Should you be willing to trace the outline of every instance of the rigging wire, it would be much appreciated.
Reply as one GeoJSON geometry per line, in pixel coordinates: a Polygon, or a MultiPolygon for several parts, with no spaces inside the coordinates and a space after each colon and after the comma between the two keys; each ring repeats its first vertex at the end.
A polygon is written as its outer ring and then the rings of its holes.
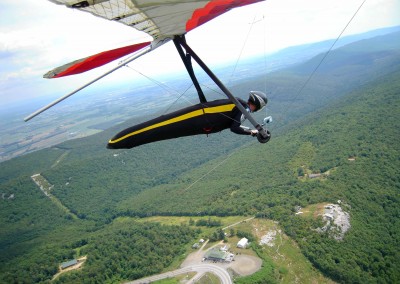
{"type": "Polygon", "coordinates": [[[220,166],[228,160],[236,151],[235,151],[231,153],[219,163],[210,170],[203,175],[192,183],[187,187],[182,191],[186,191],[196,184],[198,182],[207,176],[214,171],[220,166]]]}
{"type": "MultiPolygon", "coordinates": [[[[267,49],[267,27],[265,17],[265,15],[264,14],[262,18],[263,24],[263,48],[264,70],[264,75],[265,77],[263,81],[264,85],[264,93],[267,94],[267,55],[266,57],[267,49]]],[[[265,114],[267,117],[268,113],[268,106],[266,106],[265,109],[265,114]]]]}
{"type": "MultiPolygon", "coordinates": [[[[148,76],[142,72],[128,65],[125,65],[125,66],[141,75],[142,76],[146,78],[161,88],[165,90],[169,93],[175,93],[179,95],[163,112],[161,112],[162,115],[166,114],[177,101],[182,98],[183,99],[191,105],[195,104],[192,102],[184,96],[187,92],[193,85],[193,83],[188,86],[186,90],[182,93],[180,93],[174,89],[163,83],[148,76]]],[[[222,95],[224,94],[206,85],[201,84],[204,86],[212,91],[222,95]]],[[[232,121],[239,122],[223,113],[219,113],[219,115],[226,117],[232,120],[232,121]]],[[[209,107],[208,106],[202,103],[198,103],[205,107],[209,107]]]]}
{"type": "Polygon", "coordinates": [[[243,145],[238,148],[234,149],[234,151],[230,153],[220,162],[212,168],[207,172],[193,182],[187,187],[184,189],[183,190],[184,192],[191,188],[193,186],[198,182],[203,179],[214,171],[223,164],[231,157],[237,152],[243,148],[247,147],[255,142],[254,140],[253,142],[247,143],[243,145]]]}
{"type": "MultiPolygon", "coordinates": [[[[361,4],[348,22],[342,30],[337,38],[316,67],[298,92],[295,97],[295,99],[299,96],[305,87],[309,82],[330,52],[333,48],[344,32],[350,24],[357,14],[366,1],[367,0],[364,0],[361,4]]],[[[252,142],[246,144],[236,149],[231,153],[224,159],[210,170],[207,172],[184,189],[185,192],[198,182],[207,176],[214,171],[231,157],[235,154],[241,149],[245,147],[249,147],[249,146],[254,144],[256,141],[252,141],[252,142]]],[[[235,70],[239,59],[241,55],[240,53],[238,60],[237,59],[234,71],[235,70]]],[[[286,112],[288,108],[287,106],[287,109],[283,112],[286,112]]]]}
{"type": "Polygon", "coordinates": [[[263,15],[263,33],[264,37],[263,41],[263,45],[264,53],[263,51],[264,67],[264,72],[265,76],[264,83],[264,93],[268,94],[267,93],[267,62],[268,64],[266,53],[267,55],[267,22],[265,19],[265,15],[263,15]]]}
{"type": "MultiPolygon", "coordinates": [[[[240,51],[236,59],[235,64],[228,81],[228,84],[230,84],[235,73],[240,60],[247,43],[252,30],[255,23],[257,23],[260,21],[264,20],[264,18],[261,20],[256,21],[257,15],[258,14],[255,14],[253,20],[251,21],[249,30],[248,30],[244,40],[240,51]]],[[[204,84],[201,85],[220,95],[225,98],[225,93],[224,95],[221,91],[213,89],[210,87],[204,84]]]]}
{"type": "MultiPolygon", "coordinates": [[[[175,93],[179,95],[175,101],[171,103],[171,105],[165,110],[163,114],[170,110],[170,109],[178,100],[182,98],[184,99],[192,105],[195,105],[183,96],[193,85],[192,83],[182,94],[168,86],[144,74],[138,70],[135,69],[128,65],[124,65],[127,67],[141,75],[157,85],[158,86],[170,93],[169,89],[170,90],[175,93]]],[[[232,72],[228,81],[228,83],[230,83],[235,72],[243,52],[245,48],[253,27],[255,23],[264,20],[264,16],[261,20],[256,21],[257,14],[255,14],[253,19],[250,24],[250,26],[245,38],[244,42],[237,58],[235,64],[234,68],[232,72]]],[[[224,97],[225,99],[225,95],[221,92],[210,87],[204,84],[201,84],[202,86],[207,88],[212,91],[224,97]]],[[[227,117],[229,117],[228,116],[224,114],[220,114],[227,117]]],[[[231,119],[234,121],[234,119],[230,118],[231,119]]]]}
{"type": "Polygon", "coordinates": [[[293,102],[287,106],[287,108],[282,113],[286,113],[289,108],[290,107],[291,107],[293,103],[300,95],[304,89],[308,84],[319,68],[332,50],[347,28],[360,10],[364,4],[367,0],[364,0],[352,16],[340,33],[328,50],[321,59],[317,65],[313,70],[299,90],[291,101],[293,102]]]}
{"type": "MultiPolygon", "coordinates": [[[[237,148],[232,152],[227,155],[222,161],[212,168],[207,172],[193,182],[187,187],[183,190],[184,192],[188,190],[197,183],[213,172],[223,164],[230,158],[240,150],[244,148],[246,148],[254,144],[257,141],[254,141],[247,143],[237,148]]],[[[257,15],[255,15],[248,31],[245,39],[239,54],[236,60],[235,65],[229,79],[228,83],[230,83],[235,72],[247,42],[250,35],[253,27],[255,23],[260,22],[255,20],[257,15]]],[[[209,89],[219,94],[224,95],[219,91],[215,90],[208,86],[202,84],[202,86],[204,86],[209,89]]],[[[264,41],[264,51],[265,49],[265,39],[264,41]]],[[[235,121],[234,119],[230,118],[231,120],[235,121]]],[[[265,51],[264,53],[264,58],[265,56],[265,51]]],[[[227,115],[221,114],[222,115],[226,116],[227,115]]],[[[266,85],[265,83],[265,87],[266,89],[266,85]]],[[[263,19],[264,21],[264,16],[263,19]]]]}
{"type": "Polygon", "coordinates": [[[243,44],[236,61],[232,72],[230,77],[228,81],[228,83],[230,83],[235,72],[243,52],[246,45],[252,29],[254,25],[255,21],[257,15],[255,14],[250,26],[250,27],[248,31],[243,44]]]}
{"type": "Polygon", "coordinates": [[[170,109],[178,100],[182,98],[188,102],[188,103],[192,105],[194,104],[185,97],[184,96],[187,92],[193,85],[194,84],[190,84],[183,93],[179,93],[178,91],[159,81],[153,78],[134,68],[129,65],[124,65],[128,68],[139,74],[155,84],[166,91],[170,94],[174,93],[179,95],[162,113],[162,114],[166,114],[170,109]]]}

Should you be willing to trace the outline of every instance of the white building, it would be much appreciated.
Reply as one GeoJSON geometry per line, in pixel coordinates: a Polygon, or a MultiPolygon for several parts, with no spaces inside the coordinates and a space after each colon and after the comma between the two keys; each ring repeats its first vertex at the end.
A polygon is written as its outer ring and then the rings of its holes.
{"type": "Polygon", "coordinates": [[[243,238],[237,243],[237,247],[240,248],[246,248],[248,244],[248,240],[247,238],[243,238]]]}

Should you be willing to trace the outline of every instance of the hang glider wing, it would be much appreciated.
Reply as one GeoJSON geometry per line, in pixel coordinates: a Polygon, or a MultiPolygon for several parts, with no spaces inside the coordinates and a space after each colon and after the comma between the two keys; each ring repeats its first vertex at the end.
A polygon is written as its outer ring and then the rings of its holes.
{"type": "Polygon", "coordinates": [[[71,75],[78,74],[98,67],[108,63],[124,56],[130,54],[150,45],[150,42],[142,43],[119,48],[117,49],[106,51],[84,58],[80,59],[56,68],[46,73],[43,77],[46,78],[56,78],[71,75]]]}
{"type": "MultiPolygon", "coordinates": [[[[160,46],[159,42],[163,43],[166,39],[170,39],[176,35],[182,35],[195,28],[234,8],[259,2],[264,0],[220,0],[204,1],[188,0],[184,1],[174,0],[164,0],[156,1],[140,0],[136,1],[130,0],[48,0],[54,3],[87,12],[105,19],[119,22],[144,32],[153,37],[158,43],[152,45],[152,49],[160,46]]],[[[128,54],[137,51],[151,43],[148,42],[107,51],[72,62],[56,68],[50,71],[43,76],[45,78],[56,78],[81,73],[103,65],[128,54]]]]}

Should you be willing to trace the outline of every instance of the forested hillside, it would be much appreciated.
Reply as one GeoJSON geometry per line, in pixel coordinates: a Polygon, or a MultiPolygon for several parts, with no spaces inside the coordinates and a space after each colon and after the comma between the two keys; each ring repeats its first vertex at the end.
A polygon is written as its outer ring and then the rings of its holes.
{"type": "Polygon", "coordinates": [[[212,170],[219,160],[180,178],[176,183],[159,186],[121,203],[120,208],[125,208],[126,214],[143,216],[147,214],[164,215],[213,214],[218,215],[241,214],[252,214],[280,221],[284,225],[286,232],[300,243],[304,252],[315,265],[335,280],[348,283],[370,282],[393,283],[399,279],[399,253],[397,246],[400,240],[399,221],[399,154],[400,149],[398,141],[400,134],[398,126],[400,101],[400,73],[396,72],[348,96],[342,101],[297,123],[288,133],[274,139],[267,147],[254,143],[234,155],[200,181],[193,184],[198,178],[212,170]],[[317,226],[311,220],[304,220],[294,215],[296,206],[305,207],[310,204],[325,202],[335,203],[338,199],[347,204],[350,211],[352,227],[342,242],[338,243],[325,235],[321,236],[308,228],[317,226]],[[299,174],[304,167],[315,173],[330,173],[325,180],[299,181],[299,174]]]}
{"type": "Polygon", "coordinates": [[[128,150],[110,151],[105,148],[108,139],[121,129],[136,122],[132,120],[87,138],[70,141],[0,164],[0,265],[0,282],[32,283],[49,281],[62,261],[90,254],[83,270],[58,278],[60,283],[121,281],[160,272],[171,264],[200,232],[190,227],[140,223],[130,218],[157,215],[219,215],[253,215],[279,221],[286,234],[294,239],[311,262],[328,277],[342,283],[393,283],[400,279],[400,258],[398,247],[400,241],[399,206],[400,200],[399,159],[400,59],[397,36],[393,35],[344,47],[330,54],[323,66],[305,88],[301,90],[318,58],[287,70],[247,80],[236,81],[234,87],[235,93],[245,95],[249,89],[262,88],[267,80],[270,96],[269,113],[276,119],[271,126],[272,140],[266,144],[260,144],[249,137],[237,136],[228,131],[208,136],[198,136],[159,142],[128,150]],[[340,199],[351,216],[351,227],[341,242],[315,230],[322,220],[295,215],[298,209],[321,203],[336,203],[340,199]],[[50,197],[45,195],[30,177],[38,173],[47,183],[50,197]],[[323,178],[307,179],[306,174],[324,174],[323,178]],[[380,40],[384,47],[375,48],[380,40]],[[354,50],[361,58],[354,58],[354,50]]]}
{"type": "Polygon", "coordinates": [[[242,215],[251,214],[280,221],[284,226],[286,233],[298,241],[304,252],[315,265],[329,276],[338,281],[348,283],[368,282],[393,283],[399,278],[399,254],[397,246],[400,240],[399,197],[400,182],[399,177],[400,131],[398,127],[400,100],[400,72],[396,72],[351,94],[339,102],[299,121],[285,134],[276,138],[266,146],[254,143],[237,152],[215,169],[221,158],[180,177],[176,182],[162,185],[122,202],[119,208],[130,216],[163,215],[189,215],[208,214],[221,216],[235,214],[242,215]],[[302,219],[294,214],[296,206],[305,207],[311,204],[326,202],[334,204],[339,199],[349,207],[352,227],[342,243],[309,229],[318,227],[313,220],[302,219]],[[299,180],[299,174],[306,168],[313,173],[330,173],[324,180],[299,180]]]}

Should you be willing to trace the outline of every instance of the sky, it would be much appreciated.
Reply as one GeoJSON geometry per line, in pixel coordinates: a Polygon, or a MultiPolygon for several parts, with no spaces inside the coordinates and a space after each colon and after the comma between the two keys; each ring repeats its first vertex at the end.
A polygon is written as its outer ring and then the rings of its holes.
{"type": "MultiPolygon", "coordinates": [[[[77,88],[115,66],[117,62],[112,63],[84,74],[57,79],[43,79],[42,75],[54,68],[74,60],[107,50],[152,39],[147,35],[119,23],[108,21],[77,10],[69,9],[46,0],[0,0],[0,111],[9,105],[21,102],[27,103],[45,99],[49,102],[77,88]]],[[[217,18],[190,32],[187,36],[188,43],[210,67],[219,64],[227,64],[241,58],[251,57],[260,54],[268,54],[286,47],[329,39],[336,39],[360,6],[364,0],[268,0],[264,2],[233,10],[217,18]]],[[[380,28],[400,25],[400,0],[367,0],[345,31],[344,35],[356,34],[380,28]]],[[[157,76],[161,74],[185,70],[173,44],[169,43],[129,65],[148,76],[157,76]]],[[[138,75],[129,68],[123,68],[105,79],[99,86],[135,79],[138,75]]]]}

